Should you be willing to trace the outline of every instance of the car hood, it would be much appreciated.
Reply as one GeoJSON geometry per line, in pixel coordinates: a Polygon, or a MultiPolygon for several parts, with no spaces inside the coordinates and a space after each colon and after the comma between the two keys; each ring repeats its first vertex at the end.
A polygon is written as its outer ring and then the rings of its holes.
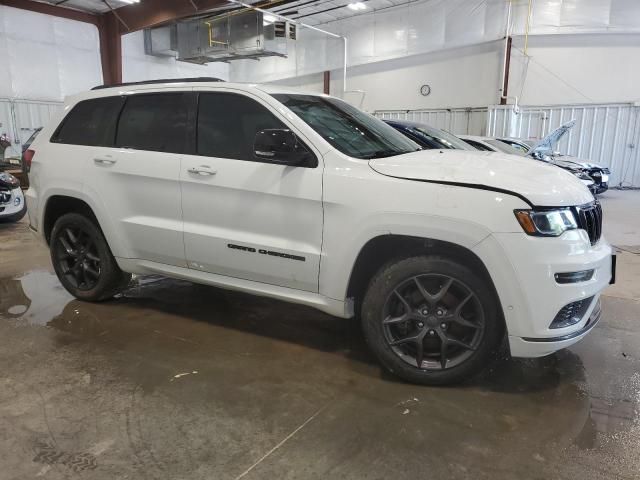
{"type": "Polygon", "coordinates": [[[474,152],[458,150],[423,150],[401,155],[370,160],[369,164],[372,169],[383,175],[405,179],[447,184],[459,184],[501,192],[510,193],[526,198],[529,203],[538,206],[569,206],[586,204],[593,201],[593,196],[582,182],[572,174],[560,168],[520,156],[491,152],[474,152]]]}
{"type": "Polygon", "coordinates": [[[554,130],[535,144],[527,153],[527,155],[535,155],[539,156],[548,155],[552,155],[554,147],[560,140],[575,124],[577,120],[571,120],[554,130]]]}
{"type": "Polygon", "coordinates": [[[587,169],[598,168],[600,169],[605,168],[600,165],[575,157],[563,155],[552,155],[550,162],[556,165],[564,168],[577,169],[587,169]]]}

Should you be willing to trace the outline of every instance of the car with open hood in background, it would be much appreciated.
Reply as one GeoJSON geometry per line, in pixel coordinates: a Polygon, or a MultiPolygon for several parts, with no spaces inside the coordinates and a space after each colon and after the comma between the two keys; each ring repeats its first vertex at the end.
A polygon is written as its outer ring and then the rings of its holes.
{"type": "Polygon", "coordinates": [[[9,173],[0,171],[0,223],[9,223],[16,222],[23,218],[27,212],[25,201],[22,190],[20,186],[20,182],[16,177],[9,173]]]}
{"type": "MultiPolygon", "coordinates": [[[[383,121],[425,149],[449,149],[490,151],[516,155],[521,156],[527,153],[520,150],[495,139],[487,137],[465,136],[457,136],[441,129],[435,128],[421,123],[409,121],[384,119],[383,121]]],[[[595,194],[595,181],[579,170],[565,168],[581,180],[583,184],[589,188],[595,194]]]]}
{"type": "Polygon", "coordinates": [[[523,152],[523,148],[517,148],[497,138],[483,136],[461,135],[459,137],[475,149],[482,151],[486,151],[506,153],[521,156],[530,157],[533,159],[547,162],[572,173],[584,183],[594,195],[602,192],[596,184],[595,180],[580,166],[563,164],[559,162],[552,162],[548,156],[538,156],[532,153],[523,152]]]}
{"type": "Polygon", "coordinates": [[[594,193],[600,194],[609,189],[609,179],[611,172],[609,168],[569,155],[562,154],[555,150],[560,140],[569,130],[575,126],[576,121],[572,120],[557,128],[541,140],[527,140],[504,137],[499,137],[495,139],[537,159],[549,162],[571,171],[579,171],[587,175],[594,180],[594,193]]]}

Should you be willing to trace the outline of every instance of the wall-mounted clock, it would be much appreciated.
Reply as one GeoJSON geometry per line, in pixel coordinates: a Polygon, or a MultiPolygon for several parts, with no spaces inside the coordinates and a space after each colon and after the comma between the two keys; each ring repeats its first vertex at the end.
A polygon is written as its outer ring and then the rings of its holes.
{"type": "Polygon", "coordinates": [[[431,88],[429,85],[425,84],[420,87],[420,91],[421,95],[426,96],[428,96],[431,92],[431,88]]]}

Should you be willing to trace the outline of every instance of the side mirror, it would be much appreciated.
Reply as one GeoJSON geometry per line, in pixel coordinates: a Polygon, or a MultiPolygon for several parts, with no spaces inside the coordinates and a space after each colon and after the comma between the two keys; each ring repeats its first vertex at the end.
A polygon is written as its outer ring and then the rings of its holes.
{"type": "Polygon", "coordinates": [[[308,151],[304,145],[299,142],[296,135],[290,129],[265,129],[256,133],[254,141],[254,153],[256,157],[268,160],[274,163],[292,166],[312,166],[313,155],[308,151]]]}

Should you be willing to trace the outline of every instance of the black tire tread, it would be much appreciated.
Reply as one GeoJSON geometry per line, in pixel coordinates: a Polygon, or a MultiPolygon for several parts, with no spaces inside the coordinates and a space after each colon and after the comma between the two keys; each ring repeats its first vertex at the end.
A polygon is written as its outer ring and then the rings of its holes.
{"type": "Polygon", "coordinates": [[[503,322],[497,298],[492,288],[488,286],[486,280],[464,265],[455,260],[442,255],[420,255],[411,257],[389,261],[373,276],[366,291],[361,308],[361,324],[368,345],[385,369],[406,381],[424,385],[443,385],[457,383],[471,378],[480,372],[489,361],[491,356],[500,345],[504,332],[503,322]],[[434,269],[448,269],[447,273],[456,275],[472,288],[478,296],[485,311],[485,333],[481,344],[472,357],[458,366],[442,371],[433,371],[421,370],[406,363],[393,352],[385,340],[379,313],[383,306],[390,288],[394,288],[403,276],[408,277],[419,272],[428,273],[434,269]]]}
{"type": "Polygon", "coordinates": [[[100,302],[110,299],[124,289],[130,282],[131,274],[122,271],[119,267],[100,228],[93,219],[78,213],[68,213],[57,219],[52,230],[50,243],[52,248],[50,250],[52,262],[57,275],[62,284],[72,295],[81,300],[92,302],[100,302]],[[92,290],[84,291],[75,288],[67,282],[61,274],[55,258],[53,244],[58,234],[65,226],[70,224],[81,225],[93,238],[100,251],[101,265],[102,271],[97,285],[92,290]]]}

